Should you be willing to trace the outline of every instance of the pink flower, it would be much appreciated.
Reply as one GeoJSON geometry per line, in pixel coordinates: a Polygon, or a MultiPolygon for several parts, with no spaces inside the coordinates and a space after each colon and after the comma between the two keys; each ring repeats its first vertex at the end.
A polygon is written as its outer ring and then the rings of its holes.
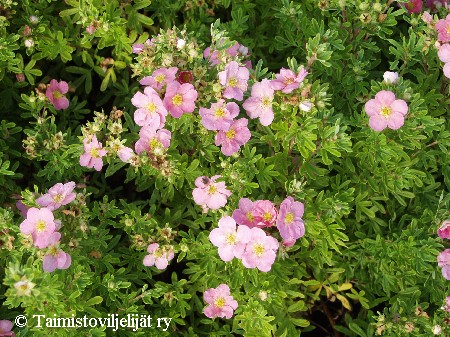
{"type": "Polygon", "coordinates": [[[257,268],[261,271],[266,272],[270,271],[271,267],[275,260],[276,256],[276,252],[278,249],[279,245],[278,241],[274,238],[266,235],[264,231],[260,228],[255,227],[250,229],[251,230],[249,241],[246,246],[245,250],[242,256],[242,261],[243,265],[247,268],[257,268]]]}
{"type": "Polygon", "coordinates": [[[269,82],[273,90],[281,90],[283,93],[288,94],[299,87],[300,83],[302,83],[308,74],[306,70],[302,68],[297,75],[290,69],[281,68],[280,73],[276,75],[276,79],[269,82]]]}
{"type": "Polygon", "coordinates": [[[153,154],[162,154],[170,145],[171,136],[171,132],[165,129],[161,129],[156,131],[152,128],[148,126],[143,126],[139,133],[140,139],[136,142],[135,147],[136,153],[140,154],[145,151],[150,155],[153,154]]]}
{"type": "Polygon", "coordinates": [[[195,102],[198,96],[198,94],[193,85],[189,83],[180,84],[178,81],[174,81],[169,83],[168,83],[165,96],[163,101],[164,105],[173,117],[177,118],[181,117],[185,113],[190,113],[194,111],[195,107],[195,102]]]}
{"type": "Polygon", "coordinates": [[[213,318],[217,317],[230,319],[238,306],[237,301],[231,296],[229,286],[225,284],[221,284],[216,288],[210,288],[204,292],[204,299],[208,306],[204,310],[204,314],[209,318],[213,318]]]}
{"type": "Polygon", "coordinates": [[[447,310],[445,311],[450,312],[450,296],[447,296],[446,299],[446,305],[441,309],[447,310]]]}
{"type": "Polygon", "coordinates": [[[422,10],[423,4],[422,0],[409,0],[408,3],[399,3],[399,6],[406,8],[408,10],[408,14],[416,13],[420,13],[422,10]]]}
{"type": "Polygon", "coordinates": [[[124,146],[122,146],[117,153],[118,153],[119,158],[122,162],[129,163],[131,159],[135,154],[131,148],[124,146]]]}
{"type": "Polygon", "coordinates": [[[250,199],[246,198],[241,198],[239,202],[239,208],[235,210],[234,211],[232,215],[233,219],[235,220],[237,224],[242,225],[244,225],[250,228],[254,227],[255,225],[255,219],[253,213],[254,208],[254,204],[250,199]]]}
{"type": "Polygon", "coordinates": [[[43,270],[47,272],[52,272],[56,269],[67,269],[71,264],[71,256],[60,249],[58,247],[61,238],[61,234],[59,232],[55,232],[49,236],[47,242],[49,246],[48,254],[45,255],[43,261],[43,270]]]}
{"type": "Polygon", "coordinates": [[[271,124],[274,118],[274,114],[272,108],[272,101],[274,97],[274,91],[271,87],[270,80],[264,79],[260,82],[254,84],[251,91],[251,96],[243,104],[244,109],[246,110],[249,117],[253,119],[259,117],[260,121],[262,125],[267,126],[271,124]]]}
{"type": "Polygon", "coordinates": [[[25,234],[30,234],[32,235],[35,246],[42,249],[48,247],[48,240],[51,235],[55,232],[56,226],[53,214],[49,209],[45,208],[38,209],[33,207],[28,210],[26,219],[20,224],[20,231],[25,234]]]}
{"type": "Polygon", "coordinates": [[[443,71],[444,75],[446,78],[450,78],[450,62],[449,62],[445,63],[445,64],[443,68],[443,71]]]}
{"type": "Polygon", "coordinates": [[[15,337],[15,333],[13,332],[12,331],[13,325],[11,321],[7,320],[0,320],[0,337],[7,337],[7,336],[11,337],[15,337]]]}
{"type": "Polygon", "coordinates": [[[236,223],[232,217],[226,216],[220,219],[218,223],[219,227],[212,230],[209,236],[211,243],[218,248],[218,253],[221,259],[226,262],[231,261],[235,257],[240,258],[245,249],[246,243],[248,242],[250,235],[250,229],[246,226],[239,226],[236,230],[236,223]]]}
{"type": "Polygon", "coordinates": [[[146,87],[144,90],[144,94],[140,92],[136,92],[136,94],[132,97],[131,101],[134,106],[138,108],[134,114],[134,120],[138,126],[144,126],[151,125],[155,130],[163,127],[165,123],[165,117],[168,113],[156,91],[151,87],[146,87]]]}
{"type": "Polygon", "coordinates": [[[88,138],[84,138],[84,149],[85,153],[80,156],[80,165],[85,167],[92,168],[98,171],[101,171],[103,164],[102,157],[106,155],[107,150],[102,148],[102,144],[98,141],[95,135],[94,135],[90,142],[88,138]]]}
{"type": "Polygon", "coordinates": [[[441,7],[444,6],[450,2],[447,0],[426,0],[426,4],[432,11],[436,11],[437,10],[441,7]]]}
{"type": "Polygon", "coordinates": [[[170,261],[174,258],[174,254],[173,247],[171,246],[162,247],[160,248],[158,243],[154,243],[149,245],[147,251],[149,254],[145,256],[143,262],[144,266],[155,266],[161,270],[165,269],[168,265],[169,261],[170,261]]]}
{"type": "Polygon", "coordinates": [[[211,49],[212,48],[208,47],[204,50],[203,55],[203,57],[206,59],[210,58],[209,59],[211,66],[219,64],[219,52],[216,50],[214,50],[211,54],[211,49]]]}
{"type": "Polygon", "coordinates": [[[55,210],[64,205],[66,205],[73,201],[76,197],[76,195],[73,191],[76,185],[75,182],[72,181],[65,184],[59,183],[56,184],[49,189],[47,193],[36,199],[36,203],[41,206],[45,207],[52,211],[55,210]]]}
{"type": "Polygon", "coordinates": [[[23,217],[26,217],[27,211],[28,211],[30,207],[27,206],[20,200],[16,202],[16,206],[20,212],[23,217]]]}
{"type": "Polygon", "coordinates": [[[254,204],[253,212],[255,227],[268,227],[274,225],[277,219],[278,213],[274,205],[271,201],[267,200],[257,200],[254,204]]]}
{"type": "Polygon", "coordinates": [[[444,44],[442,45],[441,45],[438,51],[438,56],[441,61],[445,63],[446,63],[450,62],[450,44],[444,44]]]}
{"type": "Polygon", "coordinates": [[[202,123],[204,127],[208,130],[220,130],[227,131],[230,127],[232,123],[234,118],[238,116],[239,112],[239,107],[236,103],[232,102],[225,104],[225,100],[221,99],[216,103],[211,104],[211,109],[201,108],[199,109],[199,113],[202,118],[202,123]]]}
{"type": "Polygon", "coordinates": [[[381,131],[388,127],[391,129],[395,130],[401,127],[404,123],[404,115],[406,115],[408,111],[407,103],[404,100],[396,99],[394,92],[383,90],[376,94],[375,98],[368,101],[365,105],[365,111],[370,117],[369,124],[372,129],[376,131],[381,131]]]}
{"type": "Polygon", "coordinates": [[[304,223],[302,218],[304,211],[304,207],[303,203],[294,201],[293,197],[287,197],[281,204],[279,214],[276,223],[281,236],[285,244],[289,245],[294,242],[305,234],[305,228],[304,223]]]}
{"type": "Polygon", "coordinates": [[[240,147],[248,142],[251,138],[251,134],[247,126],[249,120],[243,118],[234,121],[231,125],[228,131],[220,131],[216,134],[215,141],[216,146],[222,145],[221,150],[224,155],[229,156],[239,151],[240,147]]]}
{"type": "Polygon", "coordinates": [[[439,41],[444,42],[450,42],[450,14],[448,14],[445,19],[441,19],[437,22],[435,26],[436,30],[438,33],[438,37],[439,41]]]}
{"type": "Polygon", "coordinates": [[[249,75],[249,70],[244,67],[240,67],[238,63],[234,61],[227,64],[224,71],[218,73],[220,84],[226,88],[223,93],[223,97],[230,99],[235,99],[239,101],[243,100],[243,93],[247,90],[249,75]]]}
{"type": "Polygon", "coordinates": [[[178,70],[178,67],[172,67],[170,68],[160,68],[154,71],[151,76],[147,76],[140,80],[140,84],[143,85],[149,86],[156,90],[161,91],[165,85],[171,82],[175,81],[175,76],[178,70]]]}
{"type": "Polygon", "coordinates": [[[97,29],[96,26],[95,26],[91,24],[92,25],[87,26],[86,28],[86,32],[90,34],[90,35],[94,34],[97,29]]]}
{"type": "Polygon", "coordinates": [[[389,84],[393,84],[397,83],[399,76],[397,72],[394,72],[386,71],[383,76],[384,80],[385,83],[389,84]]]}
{"type": "Polygon", "coordinates": [[[58,82],[56,79],[52,79],[49,86],[47,88],[46,92],[46,96],[49,100],[56,110],[63,110],[69,108],[69,103],[68,99],[64,96],[68,91],[69,88],[67,82],[63,81],[58,82]]]}
{"type": "Polygon", "coordinates": [[[424,23],[431,24],[433,22],[433,18],[431,14],[427,11],[426,11],[422,13],[421,19],[422,19],[424,23]]]}
{"type": "Polygon", "coordinates": [[[138,54],[144,51],[147,47],[148,46],[153,46],[153,44],[154,38],[150,39],[147,39],[145,43],[146,44],[139,44],[141,43],[133,44],[132,48],[132,52],[136,54],[138,54]]]}
{"type": "Polygon", "coordinates": [[[445,220],[440,227],[437,232],[438,236],[443,239],[450,239],[450,220],[445,220]]]}
{"type": "Polygon", "coordinates": [[[215,210],[225,206],[227,202],[227,198],[231,195],[230,191],[226,189],[226,186],[224,182],[216,182],[216,180],[222,176],[216,175],[210,178],[204,176],[198,177],[195,181],[196,188],[193,191],[193,197],[196,204],[203,206],[205,210],[211,209],[215,210]]]}
{"type": "Polygon", "coordinates": [[[438,266],[442,268],[442,274],[445,279],[450,280],[450,249],[445,249],[444,251],[440,252],[437,258],[438,262],[438,266]]]}

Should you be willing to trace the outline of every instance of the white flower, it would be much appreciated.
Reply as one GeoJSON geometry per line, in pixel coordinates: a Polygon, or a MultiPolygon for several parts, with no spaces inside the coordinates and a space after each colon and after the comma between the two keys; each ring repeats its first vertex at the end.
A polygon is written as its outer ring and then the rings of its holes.
{"type": "Polygon", "coordinates": [[[182,49],[186,44],[186,41],[183,39],[178,39],[177,43],[177,47],[178,49],[182,49]]]}
{"type": "Polygon", "coordinates": [[[436,335],[440,335],[442,331],[442,329],[440,325],[435,325],[432,329],[433,334],[436,335]]]}
{"type": "Polygon", "coordinates": [[[399,77],[397,72],[394,72],[386,71],[383,76],[385,82],[389,84],[395,84],[398,80],[399,77]]]}
{"type": "Polygon", "coordinates": [[[303,111],[307,112],[310,111],[313,105],[311,102],[307,101],[304,101],[299,104],[299,108],[303,111]]]}
{"type": "Polygon", "coordinates": [[[34,46],[34,41],[31,39],[27,39],[24,41],[24,45],[28,48],[30,48],[34,46]]]}

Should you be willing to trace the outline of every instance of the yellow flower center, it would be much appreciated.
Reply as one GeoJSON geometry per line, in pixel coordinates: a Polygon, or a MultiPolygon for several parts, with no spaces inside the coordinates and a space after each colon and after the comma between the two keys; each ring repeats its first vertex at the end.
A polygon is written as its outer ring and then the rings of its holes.
{"type": "Polygon", "coordinates": [[[380,111],[381,115],[383,115],[385,117],[389,116],[391,114],[392,110],[390,107],[384,106],[383,108],[382,106],[381,113],[380,111]]]}
{"type": "Polygon", "coordinates": [[[230,87],[236,87],[238,84],[238,80],[235,78],[231,78],[230,80],[229,78],[228,85],[230,87]]]}
{"type": "Polygon", "coordinates": [[[99,156],[98,149],[96,148],[92,148],[90,151],[91,156],[95,158],[98,158],[99,156]]]}
{"type": "Polygon", "coordinates": [[[158,139],[154,138],[152,138],[149,142],[149,147],[153,149],[154,149],[160,146],[161,143],[160,143],[158,139]]]}
{"type": "Polygon", "coordinates": [[[182,95],[178,94],[176,94],[172,99],[172,103],[177,106],[180,106],[182,104],[183,100],[183,99],[182,95]]]}
{"type": "Polygon", "coordinates": [[[254,217],[251,211],[250,210],[247,214],[247,219],[250,221],[254,221],[254,217]]]}
{"type": "Polygon", "coordinates": [[[36,227],[35,227],[38,232],[41,232],[45,230],[46,226],[46,225],[45,221],[41,220],[40,220],[36,223],[36,227]]]}
{"type": "Polygon", "coordinates": [[[232,129],[231,129],[225,133],[226,137],[229,139],[233,139],[235,137],[236,131],[232,129]]]}
{"type": "Polygon", "coordinates": [[[156,82],[160,83],[164,81],[165,79],[165,75],[163,74],[159,74],[161,75],[157,75],[155,78],[156,82]]]}
{"type": "Polygon", "coordinates": [[[154,256],[158,258],[161,257],[162,257],[163,253],[161,249],[157,249],[154,253],[154,256]]]}
{"type": "Polygon", "coordinates": [[[253,246],[253,250],[256,256],[257,254],[258,258],[260,256],[264,253],[265,249],[264,248],[261,244],[258,243],[253,246]]]}
{"type": "Polygon", "coordinates": [[[156,105],[152,102],[151,102],[146,105],[146,109],[151,113],[155,112],[156,108],[156,105]]]}
{"type": "Polygon", "coordinates": [[[289,78],[283,83],[286,85],[292,84],[294,81],[294,79],[293,78],[289,78]]]}
{"type": "Polygon", "coordinates": [[[224,298],[222,297],[220,297],[218,298],[214,301],[214,303],[218,308],[220,308],[224,306],[226,302],[224,298]]]}
{"type": "Polygon", "coordinates": [[[227,244],[231,245],[236,243],[236,236],[232,233],[228,233],[225,240],[227,244]]]}
{"type": "Polygon", "coordinates": [[[271,220],[272,219],[272,215],[268,212],[265,212],[263,216],[264,220],[267,221],[271,220]]]}
{"type": "Polygon", "coordinates": [[[23,291],[27,291],[28,289],[28,284],[24,284],[22,285],[21,286],[20,284],[19,289],[23,291]]]}
{"type": "Polygon", "coordinates": [[[447,34],[450,34],[450,25],[448,25],[447,28],[446,32],[447,30],[447,34]]]}
{"type": "Polygon", "coordinates": [[[287,224],[291,224],[294,220],[294,214],[291,212],[290,212],[286,214],[285,219],[285,223],[287,224]]]}
{"type": "Polygon", "coordinates": [[[56,256],[58,253],[58,248],[54,246],[53,246],[49,249],[49,253],[54,256],[56,256]]]}
{"type": "Polygon", "coordinates": [[[64,96],[64,95],[59,92],[61,91],[55,90],[53,93],[53,97],[54,99],[58,99],[64,96]]]}
{"type": "Polygon", "coordinates": [[[213,185],[210,185],[208,191],[208,193],[212,195],[212,194],[216,193],[217,189],[217,187],[213,185]]]}
{"type": "Polygon", "coordinates": [[[219,118],[224,116],[225,115],[225,111],[221,108],[219,108],[215,110],[215,116],[219,118]]]}
{"type": "Polygon", "coordinates": [[[265,107],[267,107],[271,105],[271,101],[268,97],[264,97],[262,100],[262,105],[265,107]]]}
{"type": "Polygon", "coordinates": [[[57,195],[53,196],[53,200],[57,203],[60,203],[62,200],[63,202],[64,196],[60,194],[55,194],[57,195]]]}

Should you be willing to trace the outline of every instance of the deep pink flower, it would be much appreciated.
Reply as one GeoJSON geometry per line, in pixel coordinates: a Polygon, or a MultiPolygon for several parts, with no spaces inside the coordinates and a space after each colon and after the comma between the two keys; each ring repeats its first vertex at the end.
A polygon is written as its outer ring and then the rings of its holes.
{"type": "Polygon", "coordinates": [[[232,102],[225,104],[225,100],[221,99],[216,103],[212,103],[210,109],[202,108],[199,109],[199,113],[202,118],[202,123],[204,127],[208,130],[219,130],[228,131],[232,123],[234,118],[238,116],[239,112],[239,107],[236,103],[232,102]]]}
{"type": "Polygon", "coordinates": [[[257,200],[254,204],[253,212],[255,227],[268,227],[274,225],[277,219],[278,213],[274,205],[271,201],[267,200],[257,200]]]}
{"type": "Polygon", "coordinates": [[[445,249],[444,251],[440,252],[437,258],[438,262],[438,266],[442,268],[442,274],[445,279],[450,280],[450,249],[445,249]]]}
{"type": "Polygon", "coordinates": [[[196,188],[193,191],[193,196],[195,203],[203,207],[205,211],[211,209],[215,210],[225,206],[227,202],[227,198],[231,195],[230,191],[226,189],[226,186],[224,182],[216,182],[216,180],[222,176],[216,175],[210,178],[203,176],[196,178],[195,183],[196,188]]]}
{"type": "Polygon", "coordinates": [[[80,165],[85,167],[92,168],[98,171],[101,171],[103,164],[102,157],[106,155],[107,150],[102,148],[102,144],[98,141],[95,135],[94,135],[90,142],[88,138],[84,138],[84,149],[85,153],[80,156],[80,165]]]}
{"type": "Polygon", "coordinates": [[[274,238],[266,235],[264,231],[260,228],[255,227],[250,229],[250,237],[249,241],[246,246],[245,250],[242,256],[242,261],[243,265],[247,268],[257,268],[261,271],[266,272],[270,271],[271,267],[275,260],[276,256],[276,252],[278,249],[279,245],[278,241],[274,238]]]}
{"type": "Polygon", "coordinates": [[[376,94],[375,98],[368,101],[365,105],[365,111],[370,117],[369,124],[372,129],[376,131],[381,131],[388,127],[391,129],[395,130],[401,127],[404,123],[404,115],[406,115],[408,111],[408,105],[404,100],[396,99],[395,94],[390,91],[382,90],[376,94]]]}
{"type": "Polygon", "coordinates": [[[55,107],[56,110],[63,110],[69,108],[69,100],[64,96],[68,91],[69,88],[67,82],[63,81],[58,82],[56,79],[52,79],[49,85],[46,90],[46,96],[49,100],[51,104],[55,107]]]}
{"type": "Polygon", "coordinates": [[[156,131],[152,128],[148,126],[141,127],[139,134],[140,138],[135,145],[135,151],[139,154],[145,151],[150,155],[155,154],[162,154],[165,148],[167,149],[170,145],[171,135],[171,131],[164,129],[160,129],[156,131]]]}
{"type": "Polygon", "coordinates": [[[30,234],[32,235],[35,246],[42,249],[48,247],[48,240],[51,235],[55,232],[56,226],[53,214],[49,209],[45,208],[38,209],[33,207],[28,210],[26,218],[20,225],[20,231],[25,234],[30,234]]]}
{"type": "Polygon", "coordinates": [[[248,84],[247,82],[249,78],[249,70],[244,67],[240,67],[238,63],[234,61],[227,64],[224,71],[218,73],[220,84],[226,88],[223,93],[223,97],[230,99],[235,99],[239,101],[243,100],[243,93],[247,90],[248,84]]]}
{"type": "Polygon", "coordinates": [[[302,218],[304,211],[304,207],[303,203],[295,201],[292,197],[288,197],[281,203],[279,212],[276,223],[279,231],[284,243],[288,246],[290,245],[305,234],[305,228],[304,223],[302,218]]]}
{"type": "Polygon", "coordinates": [[[215,146],[222,146],[221,149],[222,153],[227,156],[230,156],[238,151],[242,145],[246,144],[251,138],[251,134],[247,126],[248,124],[248,120],[244,118],[238,119],[240,120],[235,120],[231,125],[228,131],[220,131],[216,134],[215,141],[215,146]]]}
{"type": "Polygon", "coordinates": [[[47,272],[52,272],[56,269],[67,269],[71,264],[71,256],[60,249],[58,247],[61,238],[61,234],[59,232],[55,232],[51,235],[50,235],[47,241],[49,247],[48,252],[44,257],[43,262],[43,270],[47,272]]]}
{"type": "Polygon", "coordinates": [[[73,201],[76,197],[76,195],[73,191],[76,185],[75,182],[72,181],[65,184],[59,183],[56,184],[49,189],[47,193],[36,199],[36,203],[41,206],[45,207],[52,211],[57,209],[62,206],[66,205],[73,201]]]}
{"type": "Polygon", "coordinates": [[[245,109],[249,117],[253,119],[259,117],[260,121],[262,125],[267,126],[271,124],[274,118],[274,114],[272,108],[272,103],[274,96],[274,91],[271,87],[270,81],[264,78],[262,81],[254,84],[251,91],[251,96],[243,104],[244,109],[245,109]]]}
{"type": "Polygon", "coordinates": [[[444,42],[450,42],[450,14],[448,14],[445,19],[441,19],[436,23],[435,28],[438,33],[438,37],[439,41],[444,42]]]}
{"type": "Polygon", "coordinates": [[[0,320],[0,337],[15,337],[15,333],[13,331],[12,333],[13,324],[11,321],[7,320],[0,320]]]}
{"type": "Polygon", "coordinates": [[[204,313],[207,317],[212,318],[218,317],[230,319],[238,306],[237,301],[231,296],[229,286],[225,284],[221,284],[216,288],[210,288],[204,292],[204,299],[208,306],[204,308],[204,313]]]}
{"type": "Polygon", "coordinates": [[[255,219],[253,215],[254,205],[254,204],[250,199],[246,198],[241,198],[239,202],[239,208],[235,210],[234,211],[232,215],[233,219],[235,220],[237,224],[242,225],[244,225],[250,228],[254,227],[255,225],[255,219]]]}
{"type": "Polygon", "coordinates": [[[450,62],[450,44],[446,43],[446,44],[441,45],[438,51],[438,56],[441,61],[445,63],[446,63],[450,62]]]}
{"type": "Polygon", "coordinates": [[[290,69],[281,68],[280,73],[276,75],[276,79],[270,81],[270,85],[272,89],[277,90],[281,90],[283,93],[288,94],[299,87],[300,83],[302,83],[308,74],[308,73],[303,67],[297,75],[290,69]]]}
{"type": "Polygon", "coordinates": [[[171,82],[175,81],[176,75],[178,68],[176,67],[172,67],[170,68],[160,68],[154,71],[151,76],[147,76],[140,80],[140,84],[143,85],[149,86],[156,90],[161,91],[165,85],[171,82]]]}
{"type": "Polygon", "coordinates": [[[246,226],[239,226],[236,229],[236,223],[232,217],[226,216],[220,219],[218,223],[219,227],[212,230],[209,236],[211,243],[218,248],[218,253],[221,259],[226,262],[231,261],[235,257],[240,258],[245,249],[246,243],[248,242],[250,235],[250,228],[246,226]]]}
{"type": "Polygon", "coordinates": [[[407,9],[408,10],[408,14],[416,13],[420,13],[422,10],[423,4],[422,0],[410,0],[406,3],[398,3],[399,7],[403,7],[407,9]]]}
{"type": "Polygon", "coordinates": [[[445,220],[440,227],[437,232],[438,236],[443,239],[450,239],[450,220],[445,220]]]}
{"type": "Polygon", "coordinates": [[[447,0],[426,0],[426,4],[430,9],[430,10],[434,11],[443,6],[447,3],[448,5],[449,1],[447,0]]]}
{"type": "Polygon", "coordinates": [[[168,265],[169,261],[171,261],[174,257],[174,251],[172,246],[166,246],[160,248],[158,243],[153,243],[148,246],[147,251],[149,254],[144,257],[143,262],[144,266],[155,266],[161,270],[165,269],[168,265]]]}
{"type": "Polygon", "coordinates": [[[195,107],[195,102],[198,96],[198,94],[193,85],[189,83],[180,84],[178,81],[174,81],[169,83],[168,83],[164,99],[163,101],[164,105],[173,117],[177,118],[181,117],[185,113],[190,113],[194,111],[195,107]]]}
{"type": "Polygon", "coordinates": [[[138,126],[151,126],[154,130],[164,127],[165,121],[165,117],[168,113],[161,100],[157,92],[151,87],[146,87],[144,90],[144,94],[140,92],[136,92],[136,94],[132,97],[131,101],[134,106],[138,108],[134,114],[134,120],[138,126]]]}
{"type": "Polygon", "coordinates": [[[181,84],[187,83],[191,83],[193,80],[193,75],[191,71],[180,71],[177,77],[177,81],[181,84]]]}

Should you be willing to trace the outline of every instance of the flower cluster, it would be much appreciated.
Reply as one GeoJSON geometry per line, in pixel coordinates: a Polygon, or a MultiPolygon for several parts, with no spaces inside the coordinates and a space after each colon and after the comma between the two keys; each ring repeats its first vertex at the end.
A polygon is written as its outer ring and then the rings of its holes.
{"type": "Polygon", "coordinates": [[[172,246],[168,246],[160,247],[158,243],[153,243],[148,246],[147,251],[149,254],[145,256],[143,262],[144,266],[154,266],[161,270],[165,269],[168,265],[169,261],[171,261],[174,257],[174,251],[172,246]]]}
{"type": "Polygon", "coordinates": [[[32,207],[27,210],[25,219],[20,225],[20,229],[23,234],[31,235],[34,245],[40,249],[47,249],[46,253],[43,260],[43,269],[48,272],[52,272],[56,269],[67,269],[71,264],[71,256],[59,248],[61,237],[61,233],[58,232],[61,226],[61,222],[55,219],[53,212],[63,206],[68,204],[74,200],[77,195],[73,191],[75,187],[75,182],[69,182],[65,184],[59,183],[50,188],[47,193],[36,199],[36,202],[41,208],[32,207]]]}
{"type": "Polygon", "coordinates": [[[230,289],[228,285],[224,284],[220,284],[217,288],[210,288],[204,292],[204,300],[209,305],[205,307],[204,312],[205,315],[210,318],[214,318],[217,317],[230,319],[238,306],[237,302],[230,293],[230,289]]]}

